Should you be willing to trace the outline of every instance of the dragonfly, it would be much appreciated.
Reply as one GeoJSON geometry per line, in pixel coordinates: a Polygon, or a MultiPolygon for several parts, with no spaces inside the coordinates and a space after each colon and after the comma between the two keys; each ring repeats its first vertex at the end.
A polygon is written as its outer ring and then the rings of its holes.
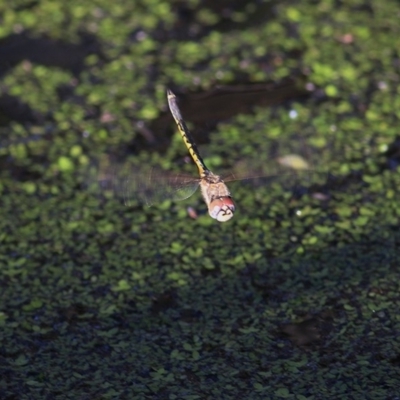
{"type": "MultiPolygon", "coordinates": [[[[175,121],[182,139],[190,155],[198,170],[198,178],[181,174],[172,174],[153,168],[145,172],[135,173],[129,170],[124,173],[120,167],[111,172],[114,191],[123,196],[127,206],[134,199],[143,199],[149,206],[164,199],[183,200],[193,195],[199,187],[210,217],[220,222],[225,222],[231,219],[236,211],[236,207],[231,194],[225,182],[261,177],[266,176],[262,173],[232,173],[223,179],[220,175],[215,174],[207,167],[183,118],[175,95],[171,90],[167,90],[167,99],[170,111],[175,121]]],[[[298,171],[310,169],[305,159],[295,154],[290,154],[277,160],[282,167],[298,171]]],[[[100,180],[109,179],[103,176],[100,180]]]]}
{"type": "Polygon", "coordinates": [[[167,90],[167,97],[170,110],[173,116],[184,143],[187,148],[189,153],[197,167],[200,178],[198,181],[203,198],[207,206],[209,214],[212,218],[218,221],[223,222],[227,221],[233,217],[235,210],[235,205],[229,190],[227,186],[221,177],[213,173],[205,164],[200,154],[187,126],[184,121],[178,106],[176,97],[171,90],[167,90]]]}

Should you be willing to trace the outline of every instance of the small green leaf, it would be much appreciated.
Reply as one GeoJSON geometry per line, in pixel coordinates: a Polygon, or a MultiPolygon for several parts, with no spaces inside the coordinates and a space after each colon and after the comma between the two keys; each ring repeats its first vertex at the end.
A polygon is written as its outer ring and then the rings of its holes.
{"type": "Polygon", "coordinates": [[[71,171],[74,169],[74,165],[70,158],[69,158],[65,156],[61,156],[58,160],[58,167],[60,170],[61,171],[71,171]]]}
{"type": "Polygon", "coordinates": [[[22,366],[28,364],[29,361],[27,357],[23,354],[20,354],[14,361],[14,365],[18,366],[22,366]]]}

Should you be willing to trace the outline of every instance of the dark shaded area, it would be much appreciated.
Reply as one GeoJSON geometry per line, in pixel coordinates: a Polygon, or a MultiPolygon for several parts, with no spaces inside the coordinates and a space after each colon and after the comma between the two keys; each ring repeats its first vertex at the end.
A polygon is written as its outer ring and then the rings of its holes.
{"type": "Polygon", "coordinates": [[[338,249],[331,249],[304,256],[274,258],[274,263],[258,263],[258,274],[269,272],[268,280],[271,288],[279,288],[279,296],[259,297],[260,284],[255,288],[250,279],[244,279],[246,272],[225,276],[222,284],[219,274],[211,279],[177,289],[166,289],[138,310],[130,300],[134,295],[129,292],[123,294],[124,299],[111,316],[103,315],[90,297],[83,302],[65,301],[66,307],[57,311],[49,307],[24,313],[28,321],[46,333],[26,331],[23,327],[13,328],[13,337],[7,336],[8,346],[1,349],[2,378],[9,383],[4,395],[31,393],[34,398],[64,393],[79,393],[81,398],[104,394],[110,387],[99,385],[96,366],[106,363],[108,376],[102,378],[112,382],[120,397],[134,398],[140,395],[159,400],[190,387],[191,392],[206,398],[221,390],[220,385],[231,383],[242,398],[254,390],[254,382],[263,381],[257,374],[279,367],[269,377],[267,387],[289,387],[291,391],[311,396],[315,390],[315,368],[340,375],[340,383],[359,390],[372,389],[378,380],[379,388],[387,390],[386,395],[395,395],[397,389],[394,385],[398,371],[398,355],[388,355],[384,344],[397,323],[394,303],[386,305],[384,319],[373,315],[365,325],[365,291],[387,296],[395,302],[398,283],[383,278],[395,272],[395,266],[383,270],[376,260],[397,261],[394,243],[388,243],[385,250],[365,241],[338,249]],[[310,309],[296,307],[297,321],[281,323],[282,315],[264,316],[265,312],[279,306],[283,299],[298,298],[314,298],[309,307],[319,309],[319,297],[326,295],[327,288],[330,296],[322,302],[325,310],[312,314],[310,309]],[[329,269],[329,275],[318,275],[327,258],[340,267],[329,269]],[[228,310],[234,310],[230,318],[222,318],[228,310]],[[331,284],[340,289],[336,294],[330,291],[331,284]],[[229,376],[234,371],[235,377],[234,383],[229,376]],[[354,368],[361,368],[360,373],[354,374],[354,368]],[[290,269],[282,271],[284,265],[290,265],[290,269]],[[360,286],[359,276],[364,276],[360,286]],[[351,304],[351,309],[342,307],[351,304]],[[46,325],[39,322],[46,319],[46,325]]]}
{"type": "MultiPolygon", "coordinates": [[[[60,40],[56,40],[45,37],[33,37],[29,31],[19,34],[14,34],[0,40],[0,78],[22,61],[28,61],[32,63],[52,67],[57,67],[70,71],[77,78],[84,68],[85,58],[91,54],[97,54],[102,58],[101,46],[95,36],[85,33],[80,34],[80,43],[76,44],[60,40]]],[[[17,121],[21,123],[34,123],[43,122],[47,117],[37,112],[28,105],[17,98],[6,93],[1,93],[0,100],[0,125],[4,125],[11,121],[17,121]]],[[[72,88],[60,88],[59,93],[60,97],[65,97],[72,94],[72,88]]]]}
{"type": "Polygon", "coordinates": [[[162,293],[152,299],[152,302],[151,311],[153,315],[157,315],[166,311],[171,308],[175,308],[177,304],[176,301],[176,294],[174,290],[169,290],[162,293]]]}
{"type": "MultiPolygon", "coordinates": [[[[192,133],[197,143],[202,144],[208,143],[210,134],[218,122],[228,119],[238,114],[251,113],[254,107],[272,107],[291,101],[301,101],[306,99],[312,94],[305,89],[305,77],[299,77],[298,79],[288,78],[279,83],[234,84],[217,87],[207,92],[195,93],[182,93],[173,87],[171,88],[177,96],[182,114],[185,120],[194,124],[192,133]]],[[[168,147],[172,135],[175,130],[174,122],[170,112],[168,110],[152,122],[142,140],[138,139],[137,148],[163,150],[168,147]]]]}
{"type": "Polygon", "coordinates": [[[383,170],[387,169],[391,171],[395,171],[398,167],[400,164],[400,136],[397,136],[389,146],[388,150],[384,153],[384,157],[386,158],[385,162],[381,165],[382,170],[383,170]]]}
{"type": "Polygon", "coordinates": [[[36,123],[41,120],[39,113],[35,112],[29,105],[21,101],[18,97],[14,96],[5,93],[0,96],[0,125],[4,126],[11,121],[17,121],[23,124],[26,123],[36,123]]]}
{"type": "Polygon", "coordinates": [[[280,327],[280,332],[290,340],[296,346],[318,345],[318,343],[322,344],[329,336],[333,327],[334,313],[328,310],[323,313],[312,317],[308,316],[303,318],[303,321],[294,323],[285,324],[280,327]]]}
{"type": "Polygon", "coordinates": [[[218,20],[214,23],[206,25],[197,19],[198,9],[190,7],[186,1],[176,1],[173,5],[173,10],[177,15],[177,21],[172,32],[168,31],[159,30],[156,34],[159,40],[171,39],[186,40],[190,38],[194,40],[199,39],[213,31],[226,32],[236,29],[245,29],[267,23],[275,17],[274,9],[275,5],[273,2],[257,1],[249,3],[247,0],[238,0],[232,1],[226,0],[218,1],[206,0],[201,3],[201,7],[218,16],[218,20]],[[241,22],[233,18],[234,14],[242,14],[241,22]]]}
{"type": "Polygon", "coordinates": [[[84,61],[87,56],[91,54],[99,54],[101,57],[101,46],[96,37],[86,32],[79,34],[81,43],[77,44],[70,43],[60,40],[56,40],[46,37],[32,37],[29,31],[18,34],[14,34],[0,40],[0,78],[17,64],[24,60],[34,63],[53,67],[57,67],[71,71],[77,77],[84,68],[84,61]]]}
{"type": "Polygon", "coordinates": [[[210,124],[214,124],[218,121],[224,120],[240,113],[250,113],[255,106],[264,107],[269,107],[281,104],[286,101],[295,99],[298,100],[306,100],[310,93],[305,88],[305,77],[299,77],[297,80],[293,78],[289,78],[278,83],[272,83],[242,84],[219,86],[207,92],[190,94],[183,94],[175,91],[180,101],[179,106],[186,119],[197,124],[206,121],[210,124]]]}

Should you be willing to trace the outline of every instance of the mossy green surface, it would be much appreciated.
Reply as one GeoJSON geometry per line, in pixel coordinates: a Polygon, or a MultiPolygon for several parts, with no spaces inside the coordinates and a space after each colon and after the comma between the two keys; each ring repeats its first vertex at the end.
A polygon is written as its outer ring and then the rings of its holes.
{"type": "Polygon", "coordinates": [[[1,77],[1,94],[15,97],[33,112],[30,121],[0,115],[0,249],[1,306],[0,397],[6,399],[258,399],[279,398],[300,399],[348,398],[396,399],[400,392],[399,292],[400,264],[398,140],[400,94],[398,2],[354,1],[341,4],[332,1],[243,4],[221,10],[209,3],[156,1],[98,2],[17,1],[0,7],[2,37],[28,31],[30,39],[44,37],[77,45],[85,34],[96,38],[97,50],[86,52],[80,71],[27,59],[15,64],[1,77]],[[300,137],[313,150],[309,158],[319,172],[294,189],[283,182],[234,183],[230,186],[239,210],[231,221],[221,224],[209,218],[199,194],[182,203],[167,201],[149,208],[135,201],[126,208],[119,199],[94,189],[88,170],[107,153],[121,155],[133,165],[148,163],[179,171],[186,151],[176,135],[165,152],[141,151],[144,128],[166,109],[166,87],[172,85],[184,92],[207,90],[221,84],[275,81],[301,73],[306,76],[312,97],[269,109],[258,108],[223,121],[210,135],[207,160],[218,169],[228,169],[246,156],[259,168],[266,168],[271,144],[279,141],[283,149],[297,151],[293,139],[300,137]],[[200,217],[191,220],[186,207],[195,207],[200,217]],[[297,113],[291,119],[288,106],[297,113]]]}

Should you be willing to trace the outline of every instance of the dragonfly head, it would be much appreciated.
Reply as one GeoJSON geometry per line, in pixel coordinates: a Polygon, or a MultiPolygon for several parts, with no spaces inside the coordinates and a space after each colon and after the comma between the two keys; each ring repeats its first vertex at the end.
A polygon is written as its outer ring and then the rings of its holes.
{"type": "Polygon", "coordinates": [[[227,221],[233,217],[235,209],[234,203],[231,197],[225,196],[216,199],[211,202],[208,207],[210,216],[215,219],[221,222],[227,221]]]}

